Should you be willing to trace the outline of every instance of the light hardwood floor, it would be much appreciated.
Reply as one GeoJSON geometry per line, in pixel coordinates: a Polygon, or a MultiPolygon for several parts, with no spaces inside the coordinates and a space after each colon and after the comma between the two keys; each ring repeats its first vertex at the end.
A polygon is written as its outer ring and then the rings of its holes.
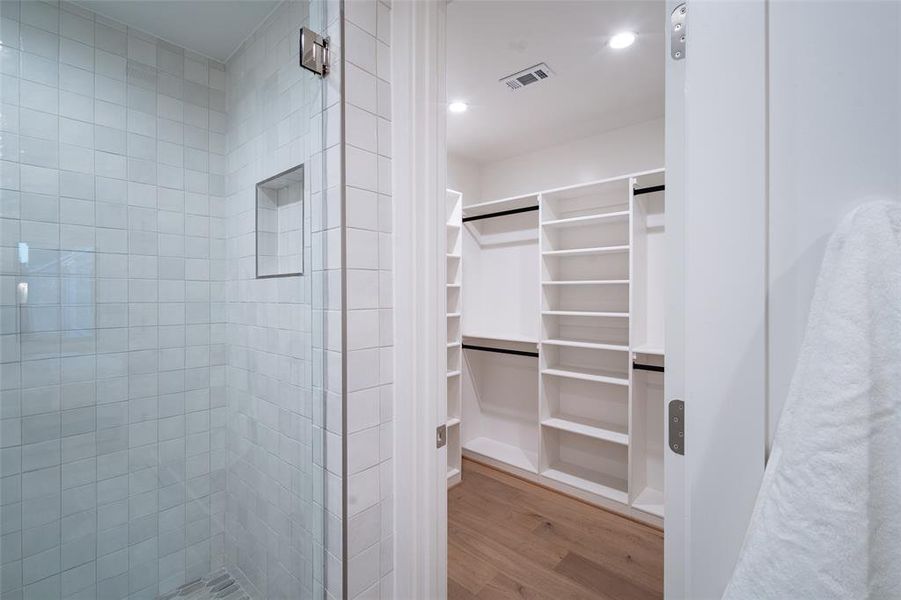
{"type": "Polygon", "coordinates": [[[551,491],[469,460],[463,460],[463,481],[448,492],[448,600],[481,599],[518,599],[541,600],[585,599],[634,600],[663,598],[663,532],[551,491]]]}

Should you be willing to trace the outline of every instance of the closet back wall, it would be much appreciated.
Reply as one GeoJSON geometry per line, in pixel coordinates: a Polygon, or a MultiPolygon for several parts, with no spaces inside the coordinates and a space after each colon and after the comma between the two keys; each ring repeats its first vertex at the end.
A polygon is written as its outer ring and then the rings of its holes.
{"type": "Polygon", "coordinates": [[[566,143],[539,149],[517,156],[480,164],[469,161],[462,157],[450,156],[448,163],[448,187],[463,192],[466,205],[566,186],[595,181],[624,174],[660,168],[664,163],[664,123],[662,119],[636,124],[566,143]]]}

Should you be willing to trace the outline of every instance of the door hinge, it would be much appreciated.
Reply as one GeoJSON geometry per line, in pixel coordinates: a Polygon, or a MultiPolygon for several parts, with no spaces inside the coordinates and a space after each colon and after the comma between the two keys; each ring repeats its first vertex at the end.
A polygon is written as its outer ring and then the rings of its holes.
{"type": "Polygon", "coordinates": [[[684,447],[685,443],[684,432],[684,422],[685,418],[684,409],[684,401],[677,399],[669,401],[668,408],[669,434],[669,446],[673,452],[680,455],[684,455],[684,447]]]}
{"type": "Polygon", "coordinates": [[[447,431],[446,424],[442,424],[436,428],[436,448],[441,448],[446,445],[447,437],[447,431]]]}
{"type": "Polygon", "coordinates": [[[671,15],[670,47],[671,51],[671,57],[675,60],[681,60],[685,58],[686,48],[687,20],[687,3],[682,3],[675,8],[671,15]]]}
{"type": "Polygon", "coordinates": [[[329,39],[307,28],[300,28],[300,52],[299,54],[300,66],[322,77],[326,76],[330,72],[329,64],[330,58],[329,39]]]}

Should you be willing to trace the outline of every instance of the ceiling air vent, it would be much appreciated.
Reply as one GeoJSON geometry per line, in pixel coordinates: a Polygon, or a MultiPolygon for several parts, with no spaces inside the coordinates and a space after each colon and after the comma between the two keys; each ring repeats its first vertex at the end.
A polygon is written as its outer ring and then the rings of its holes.
{"type": "Polygon", "coordinates": [[[541,81],[550,78],[553,74],[545,63],[540,63],[522,71],[513,74],[500,79],[500,82],[507,86],[510,90],[518,90],[524,87],[541,81]]]}

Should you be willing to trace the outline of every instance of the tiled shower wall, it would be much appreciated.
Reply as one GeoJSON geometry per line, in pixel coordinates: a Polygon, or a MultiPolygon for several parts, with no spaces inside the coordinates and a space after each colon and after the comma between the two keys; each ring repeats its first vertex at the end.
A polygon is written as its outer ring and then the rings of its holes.
{"type": "Polygon", "coordinates": [[[0,6],[2,85],[2,162],[0,218],[2,370],[0,374],[0,496],[2,519],[0,594],[5,598],[149,598],[208,572],[220,559],[225,501],[225,230],[224,225],[225,67],[66,3],[4,0],[0,6]],[[27,301],[19,306],[16,285],[28,283],[27,301]]]}
{"type": "Polygon", "coordinates": [[[283,3],[227,63],[228,149],[227,203],[228,259],[228,487],[225,535],[226,561],[229,569],[255,597],[275,600],[303,598],[342,597],[342,320],[340,156],[340,36],[338,3],[288,1],[283,3]],[[300,164],[304,164],[304,276],[255,280],[254,184],[300,164]],[[299,28],[306,25],[319,32],[327,21],[336,70],[324,82],[298,66],[299,28]]]}
{"type": "Polygon", "coordinates": [[[347,428],[348,598],[393,598],[393,382],[393,284],[391,168],[390,3],[378,0],[346,0],[345,5],[346,86],[346,175],[347,351],[347,428]]]}

